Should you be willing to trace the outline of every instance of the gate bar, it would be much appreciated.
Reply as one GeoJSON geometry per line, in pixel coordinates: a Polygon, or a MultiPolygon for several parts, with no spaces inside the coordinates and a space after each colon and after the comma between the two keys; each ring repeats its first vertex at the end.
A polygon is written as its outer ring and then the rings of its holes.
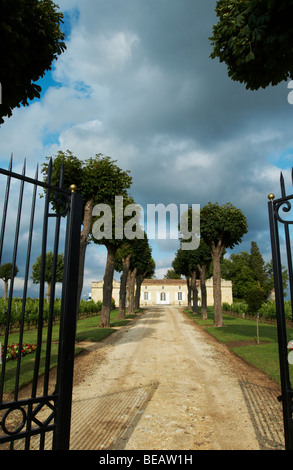
{"type": "Polygon", "coordinates": [[[278,228],[278,224],[275,216],[274,207],[274,195],[270,193],[269,198],[270,200],[268,204],[269,219],[271,238],[272,259],[275,290],[275,296],[278,338],[280,372],[282,396],[281,395],[283,413],[284,431],[285,444],[286,450],[293,450],[293,432],[292,405],[293,391],[291,387],[289,373],[287,344],[286,325],[284,311],[284,302],[282,278],[282,269],[280,251],[278,228]]]}
{"type": "Polygon", "coordinates": [[[82,221],[82,196],[72,191],[71,198],[71,206],[69,215],[67,221],[67,230],[64,261],[62,308],[62,322],[60,326],[59,353],[56,391],[59,396],[57,404],[57,425],[53,441],[53,450],[69,450],[70,440],[70,432],[73,378],[75,341],[78,303],[78,280],[79,264],[80,242],[80,228],[82,221]]]}

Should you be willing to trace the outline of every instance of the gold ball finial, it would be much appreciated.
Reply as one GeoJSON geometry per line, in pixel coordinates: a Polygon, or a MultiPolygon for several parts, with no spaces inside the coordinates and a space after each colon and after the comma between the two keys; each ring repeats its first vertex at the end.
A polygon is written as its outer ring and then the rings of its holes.
{"type": "Polygon", "coordinates": [[[77,188],[75,184],[71,184],[73,185],[70,185],[70,188],[71,192],[75,192],[77,188]]]}
{"type": "Polygon", "coordinates": [[[276,196],[272,193],[271,192],[268,196],[268,199],[271,201],[273,201],[275,197],[276,196]]]}

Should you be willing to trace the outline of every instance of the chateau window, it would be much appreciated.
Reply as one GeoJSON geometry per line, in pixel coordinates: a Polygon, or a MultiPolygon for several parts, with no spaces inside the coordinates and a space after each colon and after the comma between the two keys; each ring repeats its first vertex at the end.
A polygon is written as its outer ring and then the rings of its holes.
{"type": "Polygon", "coordinates": [[[182,300],[182,292],[178,292],[178,299],[179,301],[182,300]]]}
{"type": "Polygon", "coordinates": [[[147,302],[148,298],[148,292],[145,292],[144,295],[144,300],[146,300],[147,302]]]}
{"type": "Polygon", "coordinates": [[[166,299],[166,294],[165,293],[161,293],[160,298],[161,301],[165,301],[166,299]]]}

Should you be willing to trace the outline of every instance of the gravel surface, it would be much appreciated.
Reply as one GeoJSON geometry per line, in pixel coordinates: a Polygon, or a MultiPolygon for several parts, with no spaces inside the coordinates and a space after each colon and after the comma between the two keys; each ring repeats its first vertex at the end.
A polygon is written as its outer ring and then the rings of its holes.
{"type": "Polygon", "coordinates": [[[98,344],[83,344],[86,351],[76,358],[73,397],[71,437],[71,450],[253,450],[284,449],[283,428],[281,404],[277,400],[280,390],[277,384],[266,375],[245,363],[188,318],[180,308],[167,306],[148,308],[128,325],[123,327],[98,344]]]}

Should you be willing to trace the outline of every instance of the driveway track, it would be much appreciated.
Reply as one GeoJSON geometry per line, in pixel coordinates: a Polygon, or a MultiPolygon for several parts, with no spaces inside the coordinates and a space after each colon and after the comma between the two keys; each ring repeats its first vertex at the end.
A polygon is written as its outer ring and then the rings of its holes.
{"type": "Polygon", "coordinates": [[[73,391],[73,401],[71,435],[71,450],[255,450],[284,449],[282,414],[281,406],[276,397],[280,394],[279,386],[266,375],[243,361],[204,331],[185,315],[181,307],[162,306],[147,309],[128,325],[122,328],[100,343],[84,345],[87,351],[77,358],[75,366],[75,385],[73,391]]]}

